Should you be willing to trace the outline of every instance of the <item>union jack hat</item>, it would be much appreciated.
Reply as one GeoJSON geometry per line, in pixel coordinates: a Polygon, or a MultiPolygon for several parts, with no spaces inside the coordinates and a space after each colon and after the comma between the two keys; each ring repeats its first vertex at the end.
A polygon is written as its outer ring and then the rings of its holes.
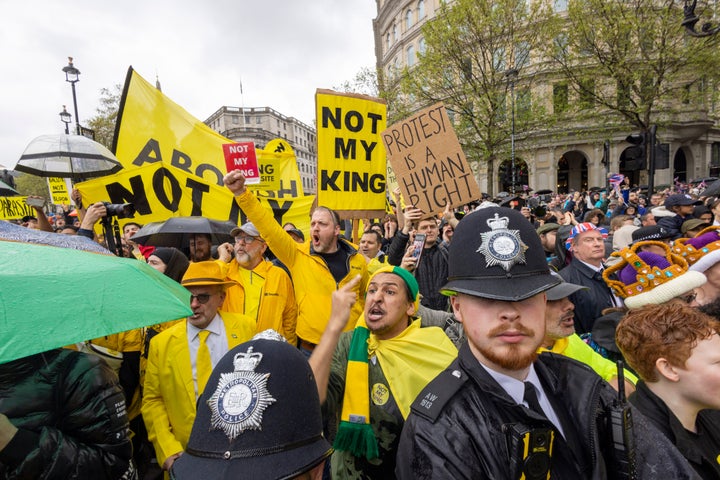
{"type": "Polygon", "coordinates": [[[570,251],[573,238],[574,238],[581,233],[593,230],[598,230],[602,234],[602,238],[605,239],[608,237],[608,233],[606,229],[602,228],[599,228],[592,223],[584,222],[585,223],[580,223],[572,228],[568,237],[565,243],[566,250],[570,251]]]}

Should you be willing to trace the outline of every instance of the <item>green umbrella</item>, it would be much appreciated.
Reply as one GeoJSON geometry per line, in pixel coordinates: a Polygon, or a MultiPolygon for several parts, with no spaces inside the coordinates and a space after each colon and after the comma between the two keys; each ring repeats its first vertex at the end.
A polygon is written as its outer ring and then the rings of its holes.
{"type": "Polygon", "coordinates": [[[0,353],[0,363],[82,341],[192,315],[189,305],[190,294],[185,288],[141,261],[59,247],[7,241],[0,241],[0,353]]]}

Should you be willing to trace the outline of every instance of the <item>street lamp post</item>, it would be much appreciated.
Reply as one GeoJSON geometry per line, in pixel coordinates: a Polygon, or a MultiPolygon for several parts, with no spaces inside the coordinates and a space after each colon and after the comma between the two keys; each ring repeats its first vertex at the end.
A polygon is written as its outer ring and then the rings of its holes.
{"type": "Polygon", "coordinates": [[[695,29],[696,24],[701,20],[695,13],[695,8],[697,4],[697,0],[685,0],[683,9],[684,11],[684,19],[682,24],[686,29],[688,34],[695,37],[705,37],[714,35],[720,32],[720,25],[713,26],[710,22],[705,22],[701,25],[700,32],[695,29]]]}
{"type": "Polygon", "coordinates": [[[68,66],[63,67],[62,71],[66,73],[66,81],[71,84],[72,93],[74,109],[76,125],[76,134],[79,135],[81,134],[81,129],[79,121],[77,102],[76,95],[75,85],[79,80],[79,74],[81,73],[78,69],[74,67],[73,62],[73,57],[68,57],[68,66]]]}
{"type": "Polygon", "coordinates": [[[72,117],[70,113],[66,111],[66,107],[67,106],[63,105],[63,110],[59,115],[61,119],[61,120],[65,125],[65,134],[69,134],[69,125],[72,121],[72,117]]]}
{"type": "Polygon", "coordinates": [[[512,68],[505,71],[505,76],[508,80],[511,94],[511,192],[514,196],[516,192],[516,176],[515,153],[515,99],[514,90],[515,82],[518,76],[518,69],[512,68]]]}

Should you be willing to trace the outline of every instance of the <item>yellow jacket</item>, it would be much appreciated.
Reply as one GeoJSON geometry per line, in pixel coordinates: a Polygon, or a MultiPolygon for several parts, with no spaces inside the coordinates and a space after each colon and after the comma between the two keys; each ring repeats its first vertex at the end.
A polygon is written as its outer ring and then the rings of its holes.
{"type": "MultiPolygon", "coordinates": [[[[286,271],[263,259],[252,271],[251,278],[255,275],[263,278],[264,282],[261,292],[260,304],[257,310],[257,332],[272,329],[283,335],[292,346],[297,344],[296,330],[297,316],[297,307],[292,282],[286,271]]],[[[245,288],[242,283],[244,277],[238,272],[241,267],[234,258],[228,266],[226,276],[239,283],[226,289],[226,297],[222,307],[223,311],[230,312],[245,313],[246,305],[245,288]]]]}
{"type": "Polygon", "coordinates": [[[296,243],[275,219],[271,211],[263,207],[251,191],[247,190],[242,194],[234,198],[251,223],[252,222],[277,258],[287,266],[291,274],[298,308],[298,315],[296,332],[298,337],[314,344],[318,343],[330,317],[332,292],[348,282],[358,274],[362,276],[360,284],[356,287],[357,299],[353,307],[345,331],[352,330],[364,307],[365,291],[368,278],[366,262],[363,256],[347,241],[339,239],[339,247],[349,253],[349,272],[341,282],[336,283],[324,259],[312,252],[310,239],[303,244],[296,243]]]}
{"type": "MultiPolygon", "coordinates": [[[[188,442],[196,412],[196,403],[195,392],[187,333],[186,321],[182,321],[151,339],[144,382],[144,395],[142,401],[142,414],[148,433],[148,437],[154,446],[159,465],[163,465],[168,457],[184,450],[188,442]]],[[[248,340],[254,335],[255,329],[253,320],[243,315],[219,312],[223,320],[230,349],[248,340]]]]}

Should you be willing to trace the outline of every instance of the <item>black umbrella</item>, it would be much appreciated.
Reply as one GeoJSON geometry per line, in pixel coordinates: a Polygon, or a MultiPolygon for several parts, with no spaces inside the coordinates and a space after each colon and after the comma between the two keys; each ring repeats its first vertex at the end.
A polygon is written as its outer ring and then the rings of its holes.
{"type": "Polygon", "coordinates": [[[207,234],[211,236],[213,245],[219,245],[226,242],[234,242],[233,238],[230,234],[231,230],[237,226],[233,222],[210,219],[198,216],[172,217],[163,222],[151,222],[144,226],[133,235],[132,241],[147,246],[172,247],[183,249],[188,247],[190,239],[197,234],[207,234]]]}
{"type": "Polygon", "coordinates": [[[715,181],[709,184],[700,194],[707,197],[720,195],[720,180],[715,180],[715,181]]]}
{"type": "Polygon", "coordinates": [[[552,190],[548,189],[542,189],[535,192],[536,195],[543,195],[552,194],[553,192],[552,190]]]}
{"type": "Polygon", "coordinates": [[[123,168],[120,162],[105,146],[86,137],[79,135],[61,134],[57,135],[42,135],[31,141],[15,166],[15,170],[43,177],[51,177],[70,178],[77,181],[108,175],[117,172],[123,168]]]}

